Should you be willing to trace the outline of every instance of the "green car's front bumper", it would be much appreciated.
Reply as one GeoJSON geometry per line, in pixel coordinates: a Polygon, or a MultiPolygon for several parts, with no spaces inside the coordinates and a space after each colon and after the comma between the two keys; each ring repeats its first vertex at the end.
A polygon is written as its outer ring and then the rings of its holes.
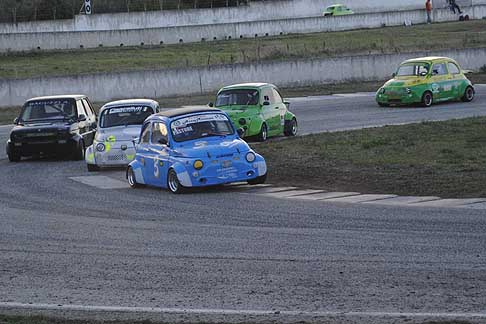
{"type": "Polygon", "coordinates": [[[405,88],[381,88],[376,94],[376,103],[384,105],[408,105],[413,104],[420,103],[422,99],[422,94],[415,89],[405,88]]]}

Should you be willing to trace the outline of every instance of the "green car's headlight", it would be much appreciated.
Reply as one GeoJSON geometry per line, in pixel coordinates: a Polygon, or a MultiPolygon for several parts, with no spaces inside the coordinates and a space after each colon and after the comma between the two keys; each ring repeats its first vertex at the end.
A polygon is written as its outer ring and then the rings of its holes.
{"type": "Polygon", "coordinates": [[[384,94],[386,90],[384,89],[386,88],[381,88],[379,91],[380,94],[384,94]]]}

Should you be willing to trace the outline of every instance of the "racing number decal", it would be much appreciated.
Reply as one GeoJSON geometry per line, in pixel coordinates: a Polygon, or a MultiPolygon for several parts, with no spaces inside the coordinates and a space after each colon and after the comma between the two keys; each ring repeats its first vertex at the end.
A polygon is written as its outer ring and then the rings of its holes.
{"type": "Polygon", "coordinates": [[[159,178],[160,174],[159,165],[159,161],[156,159],[154,159],[154,176],[157,178],[159,178]]]}
{"type": "Polygon", "coordinates": [[[435,83],[433,83],[432,86],[432,91],[437,93],[438,91],[439,93],[439,85],[435,83]]]}

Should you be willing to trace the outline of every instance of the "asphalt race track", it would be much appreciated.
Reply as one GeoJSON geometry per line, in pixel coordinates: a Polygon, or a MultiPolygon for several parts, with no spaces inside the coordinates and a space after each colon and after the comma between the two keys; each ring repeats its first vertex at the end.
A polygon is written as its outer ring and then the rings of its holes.
{"type": "MultiPolygon", "coordinates": [[[[94,313],[107,318],[153,318],[174,321],[216,320],[257,322],[263,319],[280,322],[305,320],[316,322],[325,319],[325,323],[402,323],[441,318],[459,318],[478,323],[486,323],[486,215],[484,210],[406,207],[342,204],[319,201],[286,200],[261,196],[250,190],[229,187],[177,196],[155,188],[134,189],[102,189],[75,181],[70,178],[88,176],[84,162],[37,160],[8,163],[4,154],[0,164],[0,274],[0,313],[10,311],[25,313],[25,307],[56,313],[87,317],[94,313]]],[[[378,108],[369,95],[335,96],[292,100],[292,108],[299,118],[302,133],[486,115],[486,88],[480,88],[475,102],[438,105],[431,108],[378,108]]],[[[94,173],[123,181],[122,171],[94,173]]],[[[2,127],[0,133],[3,142],[8,134],[8,127],[2,127]]]]}

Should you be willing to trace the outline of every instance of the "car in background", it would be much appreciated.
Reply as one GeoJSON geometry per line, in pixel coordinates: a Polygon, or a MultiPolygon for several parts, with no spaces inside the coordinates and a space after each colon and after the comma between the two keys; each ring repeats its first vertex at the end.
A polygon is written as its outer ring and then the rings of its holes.
{"type": "Polygon", "coordinates": [[[202,107],[204,108],[189,108],[173,109],[150,116],[143,124],[139,141],[136,147],[136,157],[129,165],[126,174],[129,185],[133,188],[143,185],[149,185],[158,187],[167,188],[173,193],[182,193],[188,188],[210,186],[244,181],[250,184],[258,184],[266,182],[267,168],[264,158],[252,150],[246,142],[241,139],[238,132],[226,113],[218,109],[202,107]]]}
{"type": "Polygon", "coordinates": [[[141,127],[146,118],[155,113],[159,112],[159,105],[157,101],[146,99],[130,99],[111,102],[104,105],[100,110],[97,130],[93,144],[86,149],[85,159],[87,164],[88,171],[98,171],[102,167],[125,167],[135,158],[135,150],[133,140],[139,136],[141,127]]]}
{"type": "Polygon", "coordinates": [[[454,59],[444,57],[422,57],[404,61],[393,75],[393,78],[384,84],[376,93],[376,101],[380,106],[401,105],[420,104],[425,107],[429,107],[434,103],[448,101],[461,100],[465,102],[469,102],[473,100],[475,95],[475,90],[470,80],[465,76],[465,72],[454,59]]]}
{"type": "Polygon", "coordinates": [[[96,131],[96,114],[87,96],[83,95],[62,95],[58,96],[39,97],[30,99],[23,105],[19,116],[14,121],[14,127],[11,132],[6,148],[9,161],[18,163],[22,157],[44,155],[67,156],[79,161],[84,158],[85,147],[91,145],[96,131]]]}
{"type": "Polygon", "coordinates": [[[346,5],[338,4],[334,4],[329,6],[328,6],[323,13],[323,16],[340,16],[354,14],[354,12],[350,9],[345,6],[346,5]]]}
{"type": "Polygon", "coordinates": [[[284,101],[276,86],[268,83],[246,83],[227,86],[219,90],[215,104],[211,103],[208,106],[214,106],[224,111],[228,114],[235,125],[244,129],[244,138],[254,138],[262,142],[266,141],[268,137],[281,135],[290,136],[297,136],[298,125],[296,116],[288,110],[289,103],[284,101]]]}

